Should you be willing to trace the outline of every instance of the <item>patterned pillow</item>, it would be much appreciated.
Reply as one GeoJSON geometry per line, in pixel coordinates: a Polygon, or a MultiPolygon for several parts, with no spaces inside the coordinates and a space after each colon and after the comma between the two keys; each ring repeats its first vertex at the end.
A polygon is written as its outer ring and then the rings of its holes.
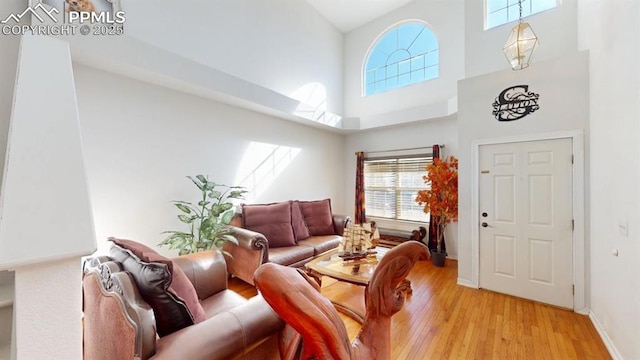
{"type": "Polygon", "coordinates": [[[110,252],[110,257],[121,263],[125,271],[131,273],[143,298],[147,301],[154,311],[158,334],[162,337],[183,328],[205,320],[206,315],[198,299],[195,289],[179,266],[175,266],[171,260],[159,254],[154,250],[143,244],[129,240],[109,238],[113,243],[110,252]]]}
{"type": "Polygon", "coordinates": [[[333,221],[330,199],[324,199],[326,200],[308,201],[300,201],[300,205],[305,222],[312,236],[327,235],[334,235],[335,231],[333,221]]]}

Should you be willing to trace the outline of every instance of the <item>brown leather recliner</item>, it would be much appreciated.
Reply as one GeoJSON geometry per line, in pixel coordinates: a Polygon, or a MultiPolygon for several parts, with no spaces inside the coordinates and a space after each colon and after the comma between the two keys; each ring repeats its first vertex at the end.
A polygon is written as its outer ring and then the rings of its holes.
{"type": "Polygon", "coordinates": [[[142,297],[131,274],[122,270],[122,265],[106,256],[95,257],[85,261],[83,284],[84,333],[83,346],[84,359],[102,359],[116,360],[129,359],[208,359],[279,359],[278,338],[285,325],[260,295],[248,300],[228,288],[225,258],[216,250],[176,257],[172,260],[184,271],[194,287],[206,314],[206,320],[183,328],[160,338],[156,332],[156,324],[153,310],[142,297]]]}

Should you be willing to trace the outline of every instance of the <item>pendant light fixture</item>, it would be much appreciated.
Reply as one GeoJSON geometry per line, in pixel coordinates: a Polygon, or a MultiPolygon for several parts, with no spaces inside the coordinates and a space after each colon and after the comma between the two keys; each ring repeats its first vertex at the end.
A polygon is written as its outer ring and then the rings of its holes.
{"type": "Polygon", "coordinates": [[[529,24],[522,21],[522,0],[518,0],[519,10],[519,20],[517,25],[513,27],[505,44],[503,51],[509,62],[513,70],[520,70],[529,66],[533,53],[538,45],[538,40],[535,34],[529,24]]]}

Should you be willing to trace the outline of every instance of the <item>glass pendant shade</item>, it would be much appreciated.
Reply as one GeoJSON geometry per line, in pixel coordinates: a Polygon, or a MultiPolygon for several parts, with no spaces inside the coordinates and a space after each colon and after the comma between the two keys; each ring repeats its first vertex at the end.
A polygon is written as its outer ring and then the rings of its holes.
{"type": "Polygon", "coordinates": [[[538,45],[538,39],[528,23],[519,22],[511,31],[503,49],[505,55],[510,63],[513,70],[518,70],[523,69],[529,66],[533,53],[538,45]]]}

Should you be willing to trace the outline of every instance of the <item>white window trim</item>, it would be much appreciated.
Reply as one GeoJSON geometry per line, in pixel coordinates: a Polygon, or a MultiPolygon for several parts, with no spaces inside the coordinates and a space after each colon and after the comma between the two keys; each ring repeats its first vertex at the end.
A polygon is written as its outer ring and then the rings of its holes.
{"type": "MultiPolygon", "coordinates": [[[[402,25],[406,23],[412,23],[417,22],[422,24],[430,30],[433,34],[436,39],[438,46],[438,73],[440,69],[440,40],[438,35],[430,24],[423,20],[413,18],[415,19],[406,19],[395,23],[389,26],[379,33],[376,37],[370,44],[365,54],[364,58],[362,62],[360,71],[361,83],[361,97],[369,97],[366,94],[366,68],[369,57],[371,53],[378,41],[392,29],[395,27],[402,25]]],[[[370,96],[382,94],[387,92],[396,90],[404,88],[404,87],[389,90],[381,93],[369,95],[370,96]]],[[[426,80],[417,84],[419,84],[430,80],[426,80]]],[[[410,86],[416,84],[411,84],[410,86]]]]}
{"type": "MultiPolygon", "coordinates": [[[[485,31],[494,29],[499,28],[503,26],[511,24],[519,20],[517,19],[511,20],[505,23],[504,23],[490,27],[488,27],[488,7],[487,2],[490,0],[483,0],[483,27],[485,31]]],[[[540,14],[547,12],[547,11],[555,9],[561,6],[563,0],[555,0],[555,7],[554,7],[534,13],[521,17],[523,19],[540,14]]]]}

